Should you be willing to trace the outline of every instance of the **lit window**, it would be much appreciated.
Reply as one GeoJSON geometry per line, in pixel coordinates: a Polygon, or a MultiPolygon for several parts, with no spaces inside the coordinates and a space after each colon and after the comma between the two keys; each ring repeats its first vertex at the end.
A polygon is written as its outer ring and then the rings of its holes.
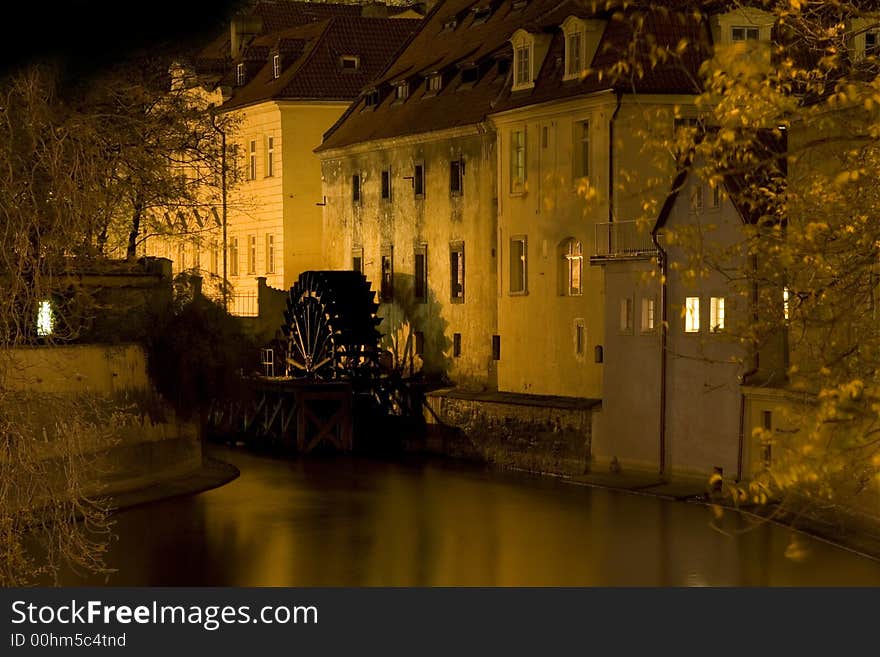
{"type": "Polygon", "coordinates": [[[566,35],[566,78],[574,78],[579,76],[584,67],[583,62],[583,44],[584,46],[583,32],[579,31],[575,31],[566,35]]]}
{"type": "Polygon", "coordinates": [[[465,281],[465,266],[464,245],[461,243],[454,243],[450,245],[450,295],[452,303],[464,303],[465,281]]]}
{"type": "Polygon", "coordinates": [[[266,171],[265,175],[271,178],[274,174],[274,136],[267,136],[266,143],[266,171]]]}
{"type": "Polygon", "coordinates": [[[393,247],[386,247],[381,256],[381,278],[380,297],[382,302],[390,302],[393,298],[393,247]]]}
{"type": "Polygon", "coordinates": [[[409,92],[409,85],[407,82],[403,82],[396,85],[396,97],[397,101],[402,101],[408,98],[409,92]]]}
{"type": "Polygon", "coordinates": [[[255,180],[256,178],[257,161],[256,158],[256,140],[250,140],[249,145],[249,155],[248,178],[250,180],[255,180]]]}
{"type": "Polygon", "coordinates": [[[39,303],[37,314],[37,319],[36,328],[38,337],[46,337],[52,335],[54,331],[54,316],[50,300],[44,300],[39,303]]]}
{"type": "Polygon", "coordinates": [[[523,87],[532,84],[531,61],[531,49],[530,45],[523,45],[516,48],[514,57],[515,63],[515,87],[523,87]]]}
{"type": "Polygon", "coordinates": [[[276,54],[273,57],[273,77],[276,79],[280,77],[281,70],[280,55],[276,54]]]}
{"type": "Polygon", "coordinates": [[[414,297],[417,302],[427,302],[428,281],[427,256],[427,246],[423,245],[416,248],[414,252],[414,297]]]}
{"type": "Polygon", "coordinates": [[[359,174],[352,174],[352,203],[359,204],[361,200],[361,179],[359,174]]]}
{"type": "Polygon", "coordinates": [[[245,82],[245,67],[244,63],[239,63],[236,68],[236,82],[238,86],[243,86],[245,82]]]}
{"type": "Polygon", "coordinates": [[[710,332],[719,332],[725,328],[725,299],[720,297],[710,297],[710,332]]]}
{"type": "Polygon", "coordinates": [[[515,237],[510,240],[510,294],[523,294],[527,293],[527,241],[526,237],[515,237]]]}
{"type": "Polygon", "coordinates": [[[641,330],[644,332],[650,332],[654,330],[655,326],[655,300],[652,298],[642,298],[641,317],[641,330]]]}
{"type": "Polygon", "coordinates": [[[416,199],[423,199],[425,196],[424,163],[417,163],[414,167],[413,183],[414,195],[416,199]]]}
{"type": "Polygon", "coordinates": [[[590,125],[588,120],[575,122],[575,178],[584,178],[590,176],[590,135],[589,131],[590,125]]]}
{"type": "Polygon", "coordinates": [[[698,297],[687,297],[685,307],[685,332],[690,333],[696,333],[700,331],[700,301],[698,297]]]}
{"type": "Polygon", "coordinates": [[[790,316],[790,291],[788,287],[783,287],[783,312],[784,320],[789,320],[790,316]]]}
{"type": "Polygon", "coordinates": [[[742,41],[759,40],[759,30],[757,27],[739,26],[735,26],[731,28],[731,41],[742,41]]]}
{"type": "Polygon", "coordinates": [[[248,274],[252,274],[256,273],[256,264],[257,242],[256,235],[248,235],[248,243],[247,270],[248,274]]]}
{"type": "Polygon", "coordinates": [[[581,242],[570,239],[563,242],[561,267],[563,268],[564,276],[564,282],[562,294],[568,296],[577,296],[582,294],[582,284],[583,262],[582,247],[581,242]]]}
{"type": "Polygon", "coordinates": [[[526,142],[525,138],[526,134],[524,130],[516,130],[511,133],[510,160],[510,190],[512,193],[523,192],[526,178],[526,142]]]}
{"type": "Polygon", "coordinates": [[[454,160],[450,162],[450,194],[453,196],[461,196],[463,193],[463,184],[464,162],[461,160],[454,160]]]}
{"type": "Polygon", "coordinates": [[[390,170],[386,169],[381,172],[381,198],[387,201],[391,199],[391,179],[390,170]]]}
{"type": "Polygon", "coordinates": [[[274,235],[270,234],[266,234],[266,273],[271,274],[275,274],[275,244],[274,235]]]}
{"type": "Polygon", "coordinates": [[[232,237],[229,246],[228,260],[229,276],[239,276],[239,261],[238,263],[239,255],[239,242],[238,237],[232,237]]]}
{"type": "Polygon", "coordinates": [[[620,332],[631,332],[633,327],[633,300],[629,297],[620,299],[620,332]]]}
{"type": "Polygon", "coordinates": [[[439,74],[430,74],[426,79],[426,95],[435,95],[441,90],[442,86],[442,76],[439,74]]]}

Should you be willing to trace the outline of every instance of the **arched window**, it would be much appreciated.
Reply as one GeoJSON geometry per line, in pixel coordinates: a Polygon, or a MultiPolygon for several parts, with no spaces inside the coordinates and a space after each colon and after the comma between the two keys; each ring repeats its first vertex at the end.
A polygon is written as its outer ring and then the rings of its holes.
{"type": "Polygon", "coordinates": [[[583,273],[583,258],[581,242],[573,238],[568,238],[559,243],[559,283],[560,293],[564,296],[580,296],[583,291],[582,277],[583,273]]]}

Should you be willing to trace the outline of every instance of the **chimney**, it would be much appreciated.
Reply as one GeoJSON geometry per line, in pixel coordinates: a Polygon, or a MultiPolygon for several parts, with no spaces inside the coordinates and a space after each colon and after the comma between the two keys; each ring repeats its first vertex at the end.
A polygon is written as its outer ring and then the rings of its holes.
{"type": "Polygon", "coordinates": [[[241,54],[244,48],[252,38],[259,34],[262,30],[262,19],[258,16],[247,15],[233,17],[230,26],[231,57],[236,60],[241,54]]]}

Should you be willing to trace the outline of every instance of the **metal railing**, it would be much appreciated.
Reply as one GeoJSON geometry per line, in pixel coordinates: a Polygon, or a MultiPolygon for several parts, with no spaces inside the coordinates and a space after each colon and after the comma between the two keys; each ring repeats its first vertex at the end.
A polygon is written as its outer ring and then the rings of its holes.
{"type": "Polygon", "coordinates": [[[234,294],[228,298],[228,305],[229,313],[234,316],[245,317],[255,317],[259,316],[258,294],[254,292],[234,294]]]}
{"type": "Polygon", "coordinates": [[[656,250],[649,231],[638,226],[636,221],[599,222],[595,226],[594,258],[621,258],[645,256],[655,254],[656,250]]]}

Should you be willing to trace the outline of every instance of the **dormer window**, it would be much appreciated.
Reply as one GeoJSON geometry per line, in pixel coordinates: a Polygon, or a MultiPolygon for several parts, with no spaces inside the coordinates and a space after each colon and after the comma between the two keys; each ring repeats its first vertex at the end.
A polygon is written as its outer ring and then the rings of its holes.
{"type": "Polygon", "coordinates": [[[379,104],[379,92],[376,88],[368,91],[365,95],[364,100],[365,107],[370,108],[376,108],[379,104]]]}
{"type": "Polygon", "coordinates": [[[278,54],[273,55],[273,77],[276,79],[280,77],[281,69],[281,62],[279,53],[278,54]]]}
{"type": "Polygon", "coordinates": [[[561,25],[565,39],[565,60],[563,80],[581,79],[588,66],[589,62],[595,52],[602,34],[602,25],[596,21],[584,20],[570,15],[561,25]]]}
{"type": "Polygon", "coordinates": [[[396,102],[401,102],[407,99],[409,95],[409,82],[401,82],[395,85],[395,94],[396,102]]]}
{"type": "Polygon", "coordinates": [[[359,69],[359,57],[355,55],[344,55],[340,57],[340,68],[344,71],[355,71],[359,69]]]}
{"type": "Polygon", "coordinates": [[[864,34],[865,44],[865,56],[876,56],[880,55],[880,31],[869,31],[864,34]]]}
{"type": "Polygon", "coordinates": [[[453,31],[457,28],[457,20],[455,17],[451,17],[444,22],[442,28],[442,32],[453,31]]]}
{"type": "Polygon", "coordinates": [[[245,74],[245,67],[244,63],[238,63],[236,69],[236,82],[237,86],[244,86],[246,77],[245,74]]]}
{"type": "Polygon", "coordinates": [[[468,64],[461,67],[461,84],[472,85],[477,82],[479,75],[479,67],[475,64],[468,64]]]}
{"type": "Polygon", "coordinates": [[[486,5],[475,7],[472,11],[474,18],[471,24],[472,26],[477,25],[484,23],[488,20],[491,15],[491,6],[486,5]]]}
{"type": "Polygon", "coordinates": [[[515,68],[515,76],[514,87],[525,87],[533,85],[531,63],[531,51],[532,49],[530,44],[524,44],[517,47],[514,52],[515,68]]]}
{"type": "Polygon", "coordinates": [[[432,73],[427,76],[425,82],[425,95],[436,95],[442,88],[442,75],[439,73],[432,73]]]}
{"type": "Polygon", "coordinates": [[[513,81],[512,90],[515,91],[533,88],[536,71],[540,69],[542,60],[546,55],[551,36],[544,34],[533,34],[519,28],[512,36],[510,40],[513,52],[513,81]]]}
{"type": "Polygon", "coordinates": [[[760,38],[760,31],[758,27],[744,26],[733,26],[731,29],[731,41],[735,42],[742,41],[758,41],[760,38]]]}
{"type": "Polygon", "coordinates": [[[512,11],[520,11],[526,7],[528,3],[528,0],[515,0],[512,4],[512,11]]]}

